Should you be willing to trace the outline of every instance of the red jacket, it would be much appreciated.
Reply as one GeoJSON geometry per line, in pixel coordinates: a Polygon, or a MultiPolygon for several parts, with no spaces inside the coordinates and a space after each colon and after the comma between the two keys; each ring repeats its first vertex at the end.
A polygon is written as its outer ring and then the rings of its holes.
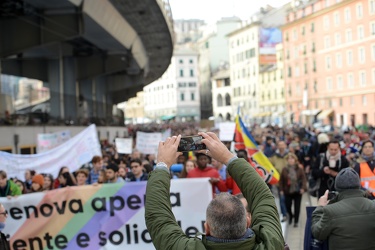
{"type": "Polygon", "coordinates": [[[215,184],[212,185],[213,191],[213,195],[215,192],[215,186],[217,187],[220,192],[227,192],[227,188],[225,183],[221,178],[219,173],[218,170],[212,167],[207,167],[204,169],[203,170],[197,167],[188,172],[187,178],[205,178],[203,177],[217,178],[221,180],[215,184]]]}
{"type": "Polygon", "coordinates": [[[236,195],[237,194],[242,193],[238,186],[234,180],[231,176],[227,176],[226,182],[226,186],[227,188],[232,190],[232,195],[236,195]]]}

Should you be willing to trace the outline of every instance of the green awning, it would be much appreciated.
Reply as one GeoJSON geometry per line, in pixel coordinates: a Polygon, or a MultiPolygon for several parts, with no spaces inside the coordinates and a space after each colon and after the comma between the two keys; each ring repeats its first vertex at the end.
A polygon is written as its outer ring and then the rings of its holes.
{"type": "Polygon", "coordinates": [[[175,115],[163,115],[163,117],[162,115],[160,119],[164,121],[166,120],[170,120],[175,118],[175,115]]]}

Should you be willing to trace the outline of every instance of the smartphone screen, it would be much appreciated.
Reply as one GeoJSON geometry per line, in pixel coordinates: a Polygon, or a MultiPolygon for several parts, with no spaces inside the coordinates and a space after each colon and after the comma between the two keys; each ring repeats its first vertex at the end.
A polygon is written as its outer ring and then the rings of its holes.
{"type": "Polygon", "coordinates": [[[178,148],[178,152],[196,151],[199,150],[206,149],[206,145],[202,143],[203,136],[196,135],[194,136],[187,136],[181,137],[181,139],[178,148]]]}

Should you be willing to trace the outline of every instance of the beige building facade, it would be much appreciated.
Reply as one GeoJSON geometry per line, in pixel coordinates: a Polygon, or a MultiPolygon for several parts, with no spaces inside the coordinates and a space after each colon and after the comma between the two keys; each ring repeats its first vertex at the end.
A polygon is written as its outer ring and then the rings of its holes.
{"type": "Polygon", "coordinates": [[[286,113],[285,106],[284,74],[283,63],[283,48],[281,43],[276,46],[276,64],[272,65],[265,66],[260,69],[260,73],[259,77],[260,83],[259,85],[260,97],[259,103],[260,109],[259,117],[262,117],[262,121],[271,124],[276,124],[282,126],[290,121],[290,113],[286,113]]]}

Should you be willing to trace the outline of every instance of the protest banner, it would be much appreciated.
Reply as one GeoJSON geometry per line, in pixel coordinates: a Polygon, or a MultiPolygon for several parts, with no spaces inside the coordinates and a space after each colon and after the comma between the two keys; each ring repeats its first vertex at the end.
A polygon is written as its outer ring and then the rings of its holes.
{"type": "Polygon", "coordinates": [[[83,131],[66,142],[57,147],[45,152],[31,155],[24,155],[12,154],[0,151],[0,163],[2,170],[6,171],[9,177],[16,177],[22,180],[24,179],[24,173],[26,169],[30,169],[34,170],[38,173],[48,173],[56,177],[60,168],[63,166],[67,166],[72,171],[79,169],[84,164],[90,161],[95,154],[101,156],[101,151],[100,144],[98,139],[95,125],[91,125],[83,131]]]}
{"type": "MultiPolygon", "coordinates": [[[[69,187],[50,191],[23,195],[12,199],[0,198],[1,202],[9,213],[5,228],[2,232],[6,235],[10,235],[10,243],[13,250],[28,249],[66,249],[73,250],[80,249],[99,250],[124,249],[141,250],[155,249],[145,224],[144,215],[144,207],[146,186],[147,182],[123,183],[69,187]]],[[[171,205],[177,221],[186,235],[193,237],[198,231],[203,232],[206,208],[212,198],[212,189],[208,178],[199,178],[195,179],[188,179],[172,180],[170,195],[171,205]]]]}
{"type": "Polygon", "coordinates": [[[133,139],[131,138],[116,138],[115,141],[116,149],[118,153],[123,154],[130,154],[132,153],[133,139]]]}
{"type": "Polygon", "coordinates": [[[39,134],[37,136],[37,151],[38,153],[42,153],[47,151],[58,146],[67,141],[71,138],[71,135],[69,130],[64,130],[66,131],[61,131],[53,133],[39,134]]]}
{"type": "Polygon", "coordinates": [[[236,127],[236,123],[234,122],[224,122],[219,124],[219,137],[221,141],[233,141],[235,128],[236,127]]]}
{"type": "Polygon", "coordinates": [[[162,141],[162,134],[160,133],[149,133],[141,132],[137,131],[136,142],[136,147],[141,153],[146,154],[155,154],[157,153],[157,149],[160,141],[162,141]]]}

